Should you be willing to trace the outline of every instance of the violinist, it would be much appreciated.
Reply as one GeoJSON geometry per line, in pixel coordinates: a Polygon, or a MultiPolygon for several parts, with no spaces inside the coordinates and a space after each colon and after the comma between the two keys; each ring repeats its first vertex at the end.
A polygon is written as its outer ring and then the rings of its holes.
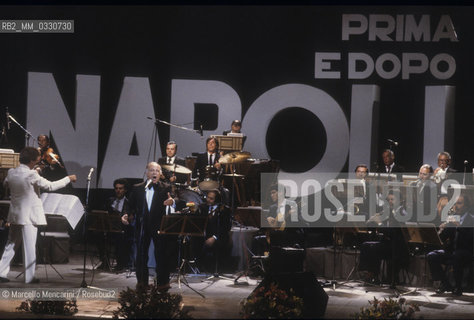
{"type": "Polygon", "coordinates": [[[61,163],[58,156],[50,145],[50,138],[46,135],[42,134],[37,137],[38,143],[38,150],[40,153],[41,158],[40,162],[36,168],[39,174],[48,179],[54,181],[60,179],[66,175],[64,171],[64,167],[61,163]]]}

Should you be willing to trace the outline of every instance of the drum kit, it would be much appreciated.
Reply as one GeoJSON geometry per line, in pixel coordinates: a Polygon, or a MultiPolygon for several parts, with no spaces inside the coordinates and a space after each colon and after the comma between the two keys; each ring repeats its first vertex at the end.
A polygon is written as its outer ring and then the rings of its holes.
{"type": "Polygon", "coordinates": [[[221,177],[229,177],[234,180],[237,178],[244,178],[243,174],[236,173],[236,169],[235,165],[242,163],[251,158],[251,154],[248,152],[232,152],[221,156],[218,162],[229,169],[230,173],[221,174],[214,166],[207,166],[200,170],[198,170],[198,179],[190,179],[192,172],[192,170],[184,166],[175,164],[170,165],[166,164],[162,164],[162,168],[174,174],[188,175],[188,183],[184,184],[175,183],[174,185],[178,187],[177,189],[178,197],[185,202],[193,202],[198,205],[204,202],[204,192],[216,189],[220,189],[221,185],[220,180],[221,177]]]}

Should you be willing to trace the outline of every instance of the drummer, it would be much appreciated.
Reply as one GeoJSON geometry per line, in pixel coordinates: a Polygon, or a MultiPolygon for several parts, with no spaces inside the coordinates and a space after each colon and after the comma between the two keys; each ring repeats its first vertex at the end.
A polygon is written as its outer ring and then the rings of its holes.
{"type": "Polygon", "coordinates": [[[184,184],[187,182],[189,174],[178,173],[177,166],[185,166],[185,160],[177,156],[177,151],[178,147],[176,141],[168,141],[166,148],[166,156],[158,159],[158,163],[162,166],[163,170],[161,179],[167,182],[184,184]]]}
{"type": "Polygon", "coordinates": [[[217,138],[212,137],[208,137],[206,140],[206,152],[202,153],[199,153],[196,160],[196,164],[193,173],[193,177],[198,177],[198,172],[202,172],[207,166],[215,168],[217,170],[221,170],[221,165],[218,161],[220,157],[218,150],[219,146],[217,138]]]}

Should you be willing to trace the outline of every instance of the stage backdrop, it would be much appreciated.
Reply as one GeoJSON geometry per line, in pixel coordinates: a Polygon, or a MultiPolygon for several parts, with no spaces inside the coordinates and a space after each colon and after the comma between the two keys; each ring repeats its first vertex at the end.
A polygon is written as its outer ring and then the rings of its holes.
{"type": "MultiPolygon", "coordinates": [[[[472,170],[473,102],[474,7],[269,6],[218,6],[30,7],[1,7],[0,19],[74,19],[74,34],[1,33],[0,111],[4,114],[6,108],[15,119],[35,136],[41,133],[51,134],[54,143],[69,172],[79,174],[78,188],[85,187],[88,170],[95,167],[92,188],[111,188],[115,177],[142,177],[146,162],[160,157],[168,140],[177,140],[179,156],[205,151],[205,138],[229,128],[232,120],[242,119],[244,133],[248,136],[245,148],[253,157],[279,159],[283,171],[297,173],[352,171],[359,162],[373,167],[389,140],[397,141],[395,161],[416,172],[422,163],[436,164],[436,154],[443,149],[452,152],[456,169],[464,170],[464,160],[468,160],[467,170],[472,170]],[[204,135],[156,123],[146,117],[156,118],[197,130],[202,125],[204,135]]],[[[2,143],[19,151],[25,144],[25,133],[13,122],[2,143]]]]}

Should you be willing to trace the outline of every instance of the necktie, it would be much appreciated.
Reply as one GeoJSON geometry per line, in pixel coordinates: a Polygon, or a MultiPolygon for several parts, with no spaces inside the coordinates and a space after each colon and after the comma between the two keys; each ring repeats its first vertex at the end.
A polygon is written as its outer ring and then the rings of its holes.
{"type": "Polygon", "coordinates": [[[389,173],[390,173],[390,167],[388,166],[386,166],[386,172],[389,173]]]}
{"type": "Polygon", "coordinates": [[[117,211],[119,211],[119,208],[120,200],[116,199],[115,202],[114,210],[117,211]]]}
{"type": "Polygon", "coordinates": [[[168,157],[168,164],[171,164],[171,159],[172,158],[168,157]]]}
{"type": "Polygon", "coordinates": [[[210,154],[209,157],[209,165],[213,165],[212,159],[213,161],[212,156],[212,154],[210,154]]]}

